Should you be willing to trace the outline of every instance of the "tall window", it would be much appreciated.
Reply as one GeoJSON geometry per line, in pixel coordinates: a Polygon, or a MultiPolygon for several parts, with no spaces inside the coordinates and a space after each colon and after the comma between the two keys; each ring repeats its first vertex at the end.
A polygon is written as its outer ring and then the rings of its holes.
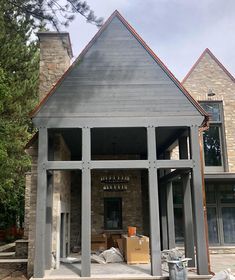
{"type": "Polygon", "coordinates": [[[206,171],[224,171],[223,152],[223,125],[222,102],[212,102],[209,101],[205,102],[199,102],[204,109],[210,116],[210,125],[208,130],[204,132],[203,138],[204,146],[204,159],[205,163],[206,171]]]}

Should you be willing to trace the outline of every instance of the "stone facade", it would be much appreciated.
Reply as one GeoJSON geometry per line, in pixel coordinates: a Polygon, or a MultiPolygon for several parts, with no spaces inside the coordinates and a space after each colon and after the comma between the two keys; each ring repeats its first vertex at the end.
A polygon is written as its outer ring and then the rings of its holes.
{"type": "MultiPolygon", "coordinates": [[[[37,159],[38,155],[37,146],[37,140],[27,151],[32,159],[32,163],[31,172],[27,173],[26,178],[27,183],[25,193],[26,193],[25,200],[25,227],[26,229],[25,234],[25,238],[28,238],[28,274],[32,276],[33,268],[34,254],[35,246],[36,224],[36,208],[37,186],[37,159]]],[[[58,245],[57,232],[60,231],[60,218],[59,220],[60,212],[64,209],[60,209],[62,204],[68,214],[70,211],[70,177],[70,172],[53,171],[53,207],[52,238],[52,251],[57,251],[58,245]]],[[[70,160],[70,153],[66,145],[62,136],[58,134],[54,137],[55,143],[54,160],[70,160]]]]}
{"type": "Polygon", "coordinates": [[[80,249],[81,237],[81,172],[77,171],[72,171],[71,174],[71,216],[70,223],[71,227],[70,232],[70,246],[72,250],[75,248],[79,247],[80,249]]]}
{"type": "MultiPolygon", "coordinates": [[[[54,252],[58,251],[59,241],[57,237],[59,235],[56,233],[60,232],[60,216],[62,212],[70,213],[70,194],[71,178],[70,171],[53,171],[53,203],[52,220],[53,218],[52,227],[52,251],[54,252]]],[[[54,139],[55,145],[54,160],[70,160],[71,155],[69,150],[62,136],[57,134],[54,139]]]]}
{"type": "MultiPolygon", "coordinates": [[[[39,87],[39,101],[42,101],[52,87],[67,69],[70,65],[70,61],[72,57],[72,52],[70,40],[68,33],[44,32],[39,32],[38,34],[40,45],[40,64],[39,87]]],[[[26,174],[25,205],[24,238],[28,240],[28,274],[32,276],[33,270],[35,243],[36,208],[37,186],[37,168],[38,148],[37,137],[34,137],[31,142],[29,147],[27,148],[27,152],[31,157],[31,171],[26,174]]],[[[64,185],[70,186],[70,172],[65,173],[54,172],[55,184],[54,183],[53,205],[57,205],[53,209],[54,215],[58,214],[58,201],[61,197],[60,192],[62,193],[62,201],[65,200],[65,204],[68,205],[70,190],[65,189],[64,185]]],[[[68,150],[61,136],[57,136],[55,139],[55,151],[54,158],[59,159],[64,159],[70,157],[68,150]]],[[[58,222],[53,218],[53,240],[52,247],[54,250],[56,246],[55,235],[55,228],[58,228],[58,222]]]]}
{"type": "Polygon", "coordinates": [[[232,78],[209,50],[206,50],[195,65],[195,66],[183,82],[182,82],[184,86],[195,99],[199,101],[204,101],[208,100],[215,101],[222,101],[223,105],[224,119],[225,132],[226,140],[227,152],[225,151],[224,155],[228,160],[228,170],[224,170],[230,172],[235,172],[235,116],[234,112],[235,108],[235,85],[234,78],[232,78]],[[210,90],[216,95],[208,98],[208,94],[210,90]]]}
{"type": "Polygon", "coordinates": [[[126,232],[128,226],[133,226],[137,227],[138,233],[142,234],[143,230],[142,219],[142,211],[141,188],[141,175],[140,171],[126,170],[115,170],[111,171],[93,172],[92,177],[92,193],[91,197],[92,201],[91,213],[92,227],[92,233],[99,233],[104,232],[104,198],[110,198],[117,197],[122,199],[122,223],[123,231],[126,232]],[[104,191],[100,179],[105,176],[116,176],[123,177],[127,176],[130,178],[130,182],[127,185],[128,189],[124,191],[104,191]]]}
{"type": "Polygon", "coordinates": [[[27,181],[25,193],[26,193],[25,200],[25,206],[26,204],[25,211],[26,218],[25,223],[25,227],[29,229],[25,233],[25,238],[28,238],[28,263],[27,270],[29,275],[32,275],[33,271],[34,252],[35,248],[35,238],[36,230],[35,232],[36,218],[36,207],[37,185],[37,171],[38,145],[37,140],[27,151],[28,153],[31,157],[31,172],[28,173],[26,179],[27,181]]]}
{"type": "Polygon", "coordinates": [[[39,100],[41,101],[46,95],[52,87],[67,69],[70,65],[70,61],[72,57],[72,51],[69,37],[68,33],[40,32],[38,34],[40,45],[40,65],[39,88],[39,100]]]}
{"type": "MultiPolygon", "coordinates": [[[[143,214],[148,212],[148,196],[146,199],[148,192],[144,187],[148,188],[147,184],[142,183],[143,179],[142,172],[138,170],[114,170],[112,171],[104,170],[102,171],[96,171],[92,172],[91,213],[91,226],[92,234],[107,233],[126,233],[128,226],[135,226],[137,229],[137,233],[141,234],[149,232],[148,225],[148,218],[143,216],[143,214]],[[122,198],[122,229],[116,231],[116,230],[111,231],[104,228],[104,198],[122,198]],[[101,177],[111,177],[109,176],[122,177],[128,176],[130,180],[125,191],[104,191],[101,181],[101,177]],[[146,195],[142,195],[143,191],[146,195]],[[144,201],[143,197],[146,198],[144,201]]],[[[81,174],[77,172],[73,172],[72,178],[71,195],[71,234],[70,239],[71,245],[71,249],[80,245],[81,233],[81,174]]]]}

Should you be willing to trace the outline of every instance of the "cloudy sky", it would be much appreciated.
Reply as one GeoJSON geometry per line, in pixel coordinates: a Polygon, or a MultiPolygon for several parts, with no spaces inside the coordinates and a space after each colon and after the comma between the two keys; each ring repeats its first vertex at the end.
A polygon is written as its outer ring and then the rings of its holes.
{"type": "MultiPolygon", "coordinates": [[[[102,17],[106,20],[116,8],[124,17],[175,75],[181,81],[205,48],[209,48],[215,55],[234,76],[235,72],[235,0],[86,0],[98,17],[102,17]]],[[[72,22],[70,26],[67,30],[70,34],[75,58],[78,55],[95,34],[98,30],[96,26],[86,23],[83,17],[77,16],[76,20],[72,22]]]]}

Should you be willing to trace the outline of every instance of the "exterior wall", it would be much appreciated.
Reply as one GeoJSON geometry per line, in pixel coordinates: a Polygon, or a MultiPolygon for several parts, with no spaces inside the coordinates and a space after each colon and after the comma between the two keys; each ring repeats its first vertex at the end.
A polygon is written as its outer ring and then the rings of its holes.
{"type": "MultiPolygon", "coordinates": [[[[37,187],[37,164],[38,152],[37,141],[27,151],[32,159],[32,163],[31,172],[27,173],[26,182],[27,182],[26,187],[25,194],[26,192],[25,201],[25,227],[26,229],[25,238],[28,238],[28,275],[32,275],[33,271],[34,255],[35,246],[36,224],[36,209],[37,187]]],[[[56,232],[59,228],[58,214],[60,216],[59,201],[61,201],[70,210],[70,172],[63,172],[55,171],[53,174],[53,218],[52,241],[52,251],[56,251],[57,242],[56,239],[56,232]]],[[[57,135],[55,138],[55,153],[54,158],[57,160],[65,160],[70,158],[70,154],[68,149],[61,135],[57,135]]]]}
{"type": "MultiPolygon", "coordinates": [[[[136,226],[138,234],[148,233],[148,219],[143,217],[143,214],[148,212],[148,197],[145,202],[143,199],[142,192],[147,193],[144,197],[148,196],[148,189],[146,192],[147,184],[146,180],[141,183],[141,171],[135,170],[114,170],[112,171],[97,171],[92,173],[92,188],[91,197],[92,201],[91,216],[91,224],[92,234],[108,232],[120,232],[122,233],[127,232],[127,226],[136,226]],[[122,221],[123,229],[116,231],[104,230],[104,198],[110,197],[118,197],[122,198],[122,221]],[[104,191],[101,184],[100,177],[111,176],[129,176],[130,180],[127,191],[104,191]],[[146,230],[144,227],[145,223],[147,226],[146,230]]],[[[72,179],[71,196],[71,230],[70,243],[72,248],[80,245],[81,231],[81,175],[78,173],[73,173],[72,179]]]]}
{"type": "Polygon", "coordinates": [[[225,156],[228,156],[228,160],[229,172],[235,172],[235,116],[234,112],[235,108],[235,84],[234,82],[215,61],[207,51],[183,84],[184,86],[195,99],[199,101],[208,100],[214,100],[223,102],[224,117],[225,133],[226,137],[227,153],[225,156]],[[216,96],[210,97],[206,96],[210,88],[216,96]]]}
{"type": "Polygon", "coordinates": [[[122,221],[123,231],[126,232],[128,226],[136,226],[138,233],[142,234],[143,230],[142,219],[142,211],[141,188],[141,175],[140,171],[128,170],[114,170],[111,171],[94,172],[92,176],[92,192],[91,196],[92,202],[91,213],[92,227],[92,233],[99,233],[104,232],[104,198],[113,197],[118,197],[122,198],[122,221]],[[113,191],[103,191],[102,184],[101,186],[100,178],[104,176],[129,176],[131,181],[127,184],[129,190],[117,192],[113,191]]]}
{"type": "Polygon", "coordinates": [[[70,246],[72,250],[75,247],[80,247],[81,237],[81,173],[79,172],[72,172],[71,177],[71,219],[70,224],[71,222],[70,237],[70,246]]]}
{"type": "MultiPolygon", "coordinates": [[[[71,180],[70,171],[53,171],[53,203],[52,220],[53,218],[52,227],[52,251],[55,252],[58,250],[58,244],[57,233],[60,232],[60,218],[61,212],[66,211],[66,213],[70,213],[70,192],[71,180]]],[[[54,141],[55,154],[54,155],[54,160],[70,160],[70,152],[65,143],[61,135],[56,135],[54,141]]]]}
{"type": "Polygon", "coordinates": [[[27,234],[28,240],[28,265],[27,267],[28,275],[32,275],[33,271],[34,252],[35,248],[35,241],[36,227],[35,229],[36,221],[36,208],[37,186],[37,170],[38,146],[36,142],[30,148],[27,152],[28,152],[32,159],[31,172],[27,173],[27,178],[25,202],[26,207],[25,210],[25,217],[26,215],[25,223],[25,227],[29,229],[27,234]]]}
{"type": "Polygon", "coordinates": [[[70,60],[72,56],[72,52],[68,33],[41,32],[39,32],[38,35],[40,43],[40,64],[39,87],[39,100],[41,101],[49,91],[51,88],[67,69],[70,65],[70,60]]]}

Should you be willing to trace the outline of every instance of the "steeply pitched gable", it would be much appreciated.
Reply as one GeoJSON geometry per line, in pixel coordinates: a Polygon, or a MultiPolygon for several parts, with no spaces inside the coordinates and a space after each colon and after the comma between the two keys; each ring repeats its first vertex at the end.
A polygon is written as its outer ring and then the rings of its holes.
{"type": "Polygon", "coordinates": [[[206,48],[198,59],[194,64],[187,74],[186,75],[184,79],[183,78],[182,83],[183,85],[186,81],[198,66],[206,56],[213,60],[224,73],[234,82],[235,82],[235,78],[234,77],[225,67],[216,57],[208,48],[206,48]]]}
{"type": "Polygon", "coordinates": [[[120,14],[116,11],[108,20],[80,55],[47,96],[35,110],[32,116],[37,118],[58,117],[76,117],[87,116],[91,117],[100,116],[205,116],[205,112],[183,87],[180,83],[146,44],[120,14]]]}

